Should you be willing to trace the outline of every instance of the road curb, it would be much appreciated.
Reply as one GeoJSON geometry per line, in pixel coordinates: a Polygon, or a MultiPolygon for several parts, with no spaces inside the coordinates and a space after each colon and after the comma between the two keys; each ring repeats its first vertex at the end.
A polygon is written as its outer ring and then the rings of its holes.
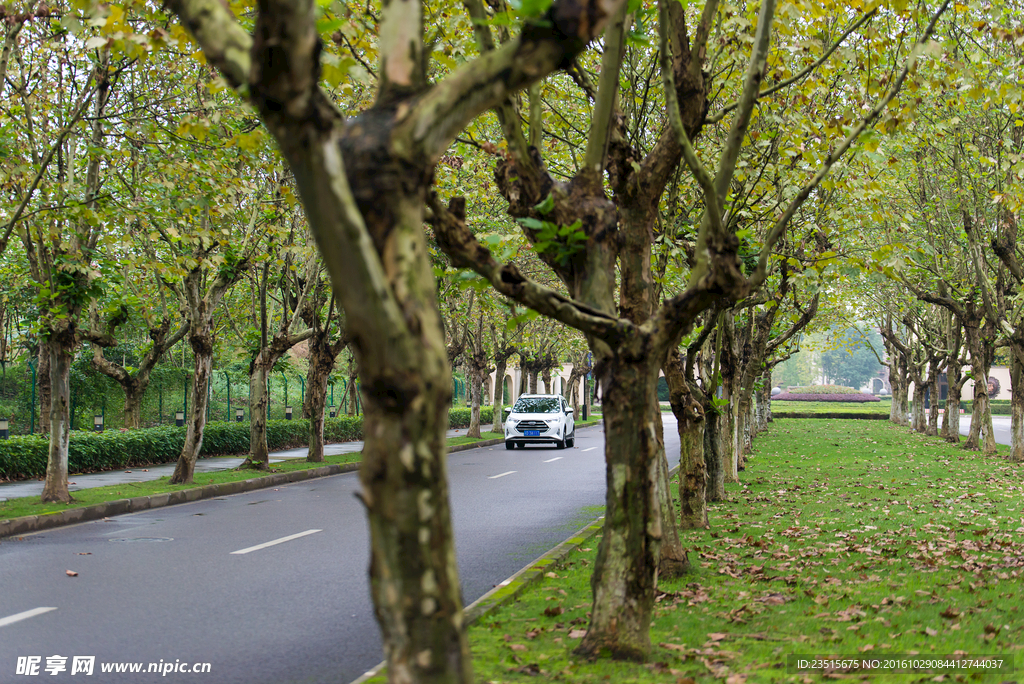
{"type": "Polygon", "coordinates": [[[208,485],[191,489],[117,500],[48,514],[22,517],[0,520],[0,539],[7,537],[36,532],[72,524],[102,519],[108,517],[233,494],[355,471],[359,468],[359,463],[341,465],[334,464],[308,469],[270,475],[232,482],[208,485]]]}

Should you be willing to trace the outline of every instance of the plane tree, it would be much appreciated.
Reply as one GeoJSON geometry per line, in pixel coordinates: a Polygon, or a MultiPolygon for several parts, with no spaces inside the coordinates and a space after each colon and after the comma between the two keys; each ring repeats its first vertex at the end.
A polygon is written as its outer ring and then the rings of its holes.
{"type": "Polygon", "coordinates": [[[329,379],[339,356],[349,343],[349,338],[346,332],[343,312],[339,310],[321,264],[317,263],[314,276],[315,284],[304,299],[301,309],[302,319],[311,331],[308,343],[308,366],[303,415],[309,422],[309,433],[307,461],[322,463],[324,442],[324,416],[329,379]]]}
{"type": "Polygon", "coordinates": [[[207,0],[170,0],[169,7],[191,31],[208,59],[234,88],[243,87],[290,167],[351,335],[363,386],[366,444],[360,473],[371,536],[371,588],[391,681],[471,681],[451,527],[444,457],[451,380],[423,222],[434,166],[469,121],[550,72],[566,64],[596,36],[624,2],[553,2],[540,21],[531,21],[499,51],[454,67],[449,75],[429,81],[431,54],[423,37],[424,6],[414,0],[391,0],[381,9],[374,102],[368,109],[346,120],[321,87],[324,50],[317,26],[318,5],[310,1],[260,0],[252,34],[242,27],[225,5],[207,0]]]}

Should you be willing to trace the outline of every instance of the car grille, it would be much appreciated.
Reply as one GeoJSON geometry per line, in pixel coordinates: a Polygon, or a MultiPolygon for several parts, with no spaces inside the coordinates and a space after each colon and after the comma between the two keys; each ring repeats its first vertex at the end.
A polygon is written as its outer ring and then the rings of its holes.
{"type": "Polygon", "coordinates": [[[517,429],[521,432],[527,430],[537,430],[544,432],[548,430],[548,426],[543,420],[524,420],[517,423],[517,429]]]}

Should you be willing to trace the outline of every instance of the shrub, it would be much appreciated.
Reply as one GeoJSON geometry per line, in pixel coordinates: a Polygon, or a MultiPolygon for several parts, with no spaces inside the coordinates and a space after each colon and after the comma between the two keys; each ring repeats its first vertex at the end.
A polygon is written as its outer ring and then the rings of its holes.
{"type": "MultiPolygon", "coordinates": [[[[109,431],[98,433],[78,430],[71,433],[69,444],[69,473],[90,472],[142,466],[147,464],[175,462],[184,446],[185,427],[159,426],[134,430],[109,431]]],[[[21,479],[45,475],[48,452],[48,438],[41,435],[22,435],[0,442],[0,479],[21,479]]],[[[249,422],[212,421],[207,423],[200,456],[210,456],[246,453],[249,449],[249,422]]],[[[308,420],[294,420],[272,420],[267,422],[267,441],[270,450],[307,446],[308,420]]],[[[362,416],[343,416],[325,419],[324,436],[327,443],[363,439],[362,416]]],[[[454,408],[449,410],[449,425],[453,428],[468,428],[471,412],[470,408],[454,408]]],[[[481,407],[481,423],[491,422],[492,406],[481,407]]]]}

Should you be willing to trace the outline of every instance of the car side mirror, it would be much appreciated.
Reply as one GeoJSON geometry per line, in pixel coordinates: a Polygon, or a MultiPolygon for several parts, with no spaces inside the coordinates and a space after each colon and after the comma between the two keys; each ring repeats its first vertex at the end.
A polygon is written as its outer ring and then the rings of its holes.
{"type": "Polygon", "coordinates": [[[567,414],[572,414],[574,413],[574,409],[570,407],[571,408],[567,408],[565,412],[567,414]]]}
{"type": "Polygon", "coordinates": [[[510,413],[512,409],[512,407],[504,407],[503,410],[506,413],[510,413]]]}

